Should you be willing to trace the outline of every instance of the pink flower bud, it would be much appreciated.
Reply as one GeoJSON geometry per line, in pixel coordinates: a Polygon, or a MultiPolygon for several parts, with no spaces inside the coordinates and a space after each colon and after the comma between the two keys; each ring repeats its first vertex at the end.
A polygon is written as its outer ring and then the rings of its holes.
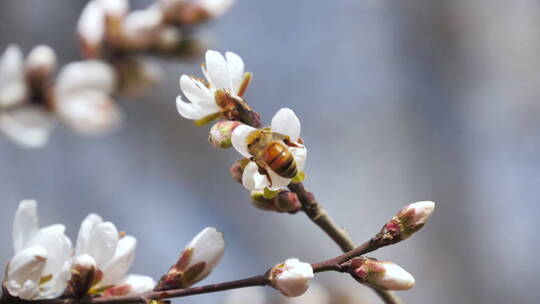
{"type": "Polygon", "coordinates": [[[380,261],[361,257],[351,260],[352,274],[356,279],[362,283],[369,284],[378,288],[390,290],[404,290],[411,289],[415,284],[415,280],[413,276],[395,263],[387,261],[380,261]]]}
{"type": "Polygon", "coordinates": [[[271,286],[280,291],[284,295],[288,297],[296,297],[301,295],[309,288],[311,281],[314,277],[313,270],[310,264],[302,262],[295,258],[287,259],[283,264],[279,264],[273,267],[268,275],[271,286]]]}
{"type": "Polygon", "coordinates": [[[231,177],[239,183],[242,184],[242,179],[244,168],[245,166],[242,164],[246,162],[243,160],[237,160],[231,165],[230,169],[230,173],[231,177]]]}
{"type": "Polygon", "coordinates": [[[298,212],[301,208],[302,207],[298,197],[294,192],[288,191],[282,191],[275,197],[276,207],[283,212],[287,212],[292,214],[298,212]]]}
{"type": "Polygon", "coordinates": [[[232,121],[224,120],[218,122],[211,127],[209,135],[209,140],[212,145],[218,148],[230,148],[232,145],[231,139],[233,131],[240,125],[243,123],[236,121],[232,121]]]}

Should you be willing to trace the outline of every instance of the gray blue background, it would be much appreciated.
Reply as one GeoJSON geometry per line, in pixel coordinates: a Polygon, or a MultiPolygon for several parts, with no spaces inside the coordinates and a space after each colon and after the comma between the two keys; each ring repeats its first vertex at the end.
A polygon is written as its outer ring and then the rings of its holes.
{"type": "MultiPolygon", "coordinates": [[[[427,0],[289,1],[240,0],[226,16],[204,27],[203,34],[217,51],[233,51],[241,55],[255,78],[245,98],[269,121],[280,107],[291,107],[302,121],[302,135],[309,150],[306,185],[314,192],[329,211],[360,243],[368,238],[403,205],[420,200],[436,200],[438,209],[425,229],[406,242],[375,252],[376,257],[395,261],[415,275],[418,284],[413,290],[400,293],[408,303],[536,303],[540,297],[538,286],[540,151],[540,13],[538,1],[470,0],[432,1],[427,0]]],[[[294,216],[262,212],[250,206],[246,190],[228,178],[229,165],[238,156],[235,151],[218,151],[207,143],[207,128],[197,128],[177,114],[174,99],[179,94],[178,79],[182,73],[199,75],[201,59],[193,63],[159,61],[164,69],[163,82],[140,98],[121,101],[128,116],[124,128],[104,138],[83,138],[60,126],[44,149],[24,150],[0,138],[0,264],[6,264],[12,255],[11,222],[19,200],[27,198],[38,199],[42,224],[64,223],[71,238],[75,238],[80,222],[89,212],[96,212],[139,239],[133,272],[159,277],[174,261],[186,242],[205,226],[215,226],[226,233],[227,247],[223,262],[205,282],[215,282],[253,275],[291,255],[312,262],[335,256],[340,251],[301,214],[294,216]]],[[[13,42],[20,44],[26,53],[38,43],[53,45],[62,64],[79,58],[74,26],[85,1],[45,0],[0,1],[0,49],[13,42]]],[[[365,292],[364,303],[378,303],[365,288],[351,283],[351,278],[336,274],[323,274],[316,279],[327,286],[351,286],[365,292]]],[[[203,303],[219,301],[222,295],[209,295],[176,301],[180,303],[203,303]]],[[[149,1],[133,1],[133,7],[144,7],[149,1]]]]}

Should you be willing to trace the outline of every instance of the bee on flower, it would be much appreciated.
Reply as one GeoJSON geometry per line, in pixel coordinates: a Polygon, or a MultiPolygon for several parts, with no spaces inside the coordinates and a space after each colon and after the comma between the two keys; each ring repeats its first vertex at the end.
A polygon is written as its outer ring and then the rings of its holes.
{"type": "Polygon", "coordinates": [[[243,171],[242,179],[242,183],[248,190],[261,190],[267,188],[275,190],[285,187],[296,177],[300,178],[303,174],[307,154],[307,150],[300,136],[301,125],[299,120],[292,110],[287,108],[283,108],[274,115],[269,128],[258,129],[245,125],[238,126],[232,133],[232,144],[238,152],[249,160],[243,171]]]}
{"type": "Polygon", "coordinates": [[[251,73],[244,72],[244,63],[241,57],[231,52],[226,52],[225,57],[218,52],[209,50],[205,54],[206,63],[202,65],[202,71],[207,81],[192,76],[184,75],[180,76],[180,88],[188,102],[179,95],[176,101],[178,110],[181,116],[187,119],[194,120],[196,125],[202,125],[210,122],[220,117],[230,120],[238,120],[242,110],[251,111],[242,98],[251,80],[251,73]]]}

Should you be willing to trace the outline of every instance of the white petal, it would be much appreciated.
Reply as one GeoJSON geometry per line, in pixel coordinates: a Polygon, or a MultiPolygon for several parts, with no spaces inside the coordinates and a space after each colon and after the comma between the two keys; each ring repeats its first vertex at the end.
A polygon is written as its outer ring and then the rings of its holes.
{"type": "Polygon", "coordinates": [[[46,249],[41,246],[32,246],[22,250],[13,257],[10,262],[7,271],[7,280],[13,280],[22,285],[27,280],[39,281],[46,263],[48,255],[46,249]]]}
{"type": "Polygon", "coordinates": [[[181,96],[178,96],[176,100],[177,109],[180,115],[186,119],[197,120],[209,115],[219,112],[219,108],[214,103],[214,106],[209,106],[205,104],[196,104],[184,102],[181,96]]]}
{"type": "Polygon", "coordinates": [[[47,252],[48,256],[48,260],[43,271],[44,275],[52,274],[53,276],[57,276],[63,269],[65,263],[72,255],[73,251],[70,239],[65,234],[65,225],[57,224],[41,228],[37,232],[26,246],[42,246],[47,252]]]}
{"type": "Polygon", "coordinates": [[[91,213],[83,221],[79,230],[76,247],[76,255],[86,254],[88,251],[89,240],[93,230],[94,230],[97,225],[103,222],[102,218],[99,215],[91,213]]]}
{"type": "Polygon", "coordinates": [[[276,173],[271,168],[267,167],[266,169],[270,176],[271,180],[271,185],[267,186],[272,190],[278,190],[285,187],[285,186],[289,185],[292,179],[288,178],[285,178],[280,176],[276,173]]]}
{"type": "Polygon", "coordinates": [[[22,53],[19,47],[15,45],[10,45],[5,51],[0,59],[0,106],[6,107],[24,103],[28,93],[28,88],[26,84],[23,66],[23,58],[22,53]]]}
{"type": "Polygon", "coordinates": [[[280,134],[288,135],[292,141],[296,142],[300,136],[301,126],[300,121],[292,110],[287,108],[282,108],[276,113],[272,119],[271,124],[271,128],[273,132],[282,133],[280,134]]]}
{"type": "Polygon", "coordinates": [[[215,51],[210,50],[206,52],[206,70],[208,74],[209,82],[213,85],[215,89],[226,89],[230,91],[232,88],[231,78],[227,63],[224,58],[220,53],[215,51]]]}
{"type": "Polygon", "coordinates": [[[126,0],[95,0],[102,8],[103,10],[106,14],[111,16],[120,17],[126,14],[129,9],[129,2],[126,0]]]}
{"type": "Polygon", "coordinates": [[[111,94],[114,90],[117,82],[115,72],[111,66],[103,62],[95,60],[88,60],[86,61],[72,62],[63,67],[59,74],[55,88],[56,94],[64,94],[82,90],[96,90],[111,94]]]}
{"type": "Polygon", "coordinates": [[[71,273],[70,269],[71,263],[71,259],[67,259],[62,266],[60,270],[55,273],[50,281],[44,284],[39,284],[40,290],[37,299],[45,299],[56,298],[62,295],[66,289],[69,277],[71,273]]]}
{"type": "Polygon", "coordinates": [[[15,253],[17,253],[24,249],[25,246],[31,239],[38,230],[38,226],[37,203],[35,200],[24,200],[20,202],[20,203],[14,218],[13,227],[13,238],[15,253]]]}
{"type": "Polygon", "coordinates": [[[37,295],[39,291],[38,281],[29,280],[25,281],[22,285],[13,280],[6,280],[4,283],[6,288],[11,295],[19,298],[25,300],[33,300],[37,295]]]}
{"type": "Polygon", "coordinates": [[[229,10],[230,7],[234,4],[236,0],[201,0],[199,1],[204,9],[213,17],[218,17],[222,15],[229,10]]]}
{"type": "Polygon", "coordinates": [[[56,55],[53,49],[46,45],[38,45],[31,50],[27,57],[26,62],[26,68],[29,72],[33,71],[40,70],[44,71],[47,75],[51,73],[55,69],[57,61],[56,55]]]}
{"type": "Polygon", "coordinates": [[[192,255],[189,262],[189,266],[202,262],[206,263],[204,270],[197,277],[194,281],[198,281],[204,278],[209,274],[222,258],[224,253],[225,245],[223,234],[212,227],[207,227],[198,234],[185,248],[193,248],[192,255]]]}
{"type": "Polygon", "coordinates": [[[59,96],[56,101],[56,109],[61,119],[78,133],[85,135],[94,135],[101,134],[113,131],[117,129],[121,126],[124,117],[123,113],[116,103],[109,95],[97,90],[85,90],[59,96]]]}
{"type": "Polygon", "coordinates": [[[253,162],[249,162],[249,163],[244,170],[242,177],[242,184],[249,190],[262,190],[269,186],[269,181],[265,175],[261,175],[258,171],[258,166],[253,162]]]}
{"type": "Polygon", "coordinates": [[[228,63],[229,71],[231,79],[232,87],[232,93],[237,94],[244,77],[244,63],[240,56],[234,53],[230,52],[226,52],[226,58],[228,63]]]}
{"type": "Polygon", "coordinates": [[[296,162],[297,167],[299,171],[303,171],[305,167],[305,163],[307,158],[307,150],[303,145],[302,147],[296,148],[289,148],[289,149],[293,155],[296,162]]]}
{"type": "Polygon", "coordinates": [[[231,139],[233,147],[243,156],[249,158],[252,156],[249,151],[247,145],[247,141],[248,137],[252,132],[258,130],[248,125],[241,125],[236,128],[233,131],[231,139]]]}
{"type": "Polygon", "coordinates": [[[274,283],[276,287],[285,295],[291,297],[295,297],[300,295],[304,293],[309,287],[310,283],[314,276],[312,268],[310,264],[301,262],[297,259],[288,259],[284,264],[280,272],[276,275],[274,283]]]}
{"type": "Polygon", "coordinates": [[[157,34],[161,24],[163,16],[161,11],[158,9],[149,8],[149,9],[133,11],[124,18],[122,25],[122,33],[126,43],[130,46],[136,48],[143,48],[149,46],[154,40],[157,34]]]}
{"type": "Polygon", "coordinates": [[[135,257],[136,241],[135,237],[129,236],[125,236],[118,241],[118,245],[115,254],[113,258],[108,265],[102,268],[104,275],[100,285],[103,286],[115,285],[126,275],[135,257]]]}
{"type": "Polygon", "coordinates": [[[105,17],[104,12],[102,8],[99,4],[94,1],[89,1],[83,10],[79,18],[77,26],[77,33],[81,36],[85,43],[94,48],[98,47],[101,43],[103,39],[105,32],[105,17]]]}
{"type": "Polygon", "coordinates": [[[55,123],[50,114],[41,107],[34,105],[27,105],[4,112],[0,117],[0,128],[8,137],[21,146],[29,148],[38,148],[44,146],[48,140],[55,123]]]}
{"type": "Polygon", "coordinates": [[[413,276],[404,269],[398,265],[394,263],[390,262],[382,262],[381,265],[385,268],[385,272],[382,276],[375,278],[376,283],[390,290],[407,290],[412,288],[415,284],[415,280],[413,276]]]}
{"type": "Polygon", "coordinates": [[[142,275],[130,274],[118,285],[123,285],[125,284],[130,286],[130,291],[125,295],[135,295],[144,293],[149,291],[153,289],[156,284],[156,282],[150,277],[142,275]]]}
{"type": "Polygon", "coordinates": [[[212,91],[206,87],[203,83],[198,80],[187,75],[182,75],[180,79],[180,87],[183,93],[189,101],[193,104],[199,105],[200,104],[215,105],[215,108],[219,110],[215,102],[214,95],[212,91]]]}
{"type": "Polygon", "coordinates": [[[100,269],[104,266],[108,264],[113,258],[115,254],[117,248],[118,242],[118,232],[115,226],[110,222],[105,222],[97,225],[93,230],[88,241],[87,253],[92,256],[95,260],[97,265],[100,269]]]}

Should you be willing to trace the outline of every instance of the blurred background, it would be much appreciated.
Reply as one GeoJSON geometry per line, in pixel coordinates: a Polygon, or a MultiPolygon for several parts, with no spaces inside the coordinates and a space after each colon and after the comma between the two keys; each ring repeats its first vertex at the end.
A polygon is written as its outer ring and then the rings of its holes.
{"type": "MultiPolygon", "coordinates": [[[[396,262],[416,276],[416,288],[399,294],[409,303],[535,303],[539,300],[538,279],[540,242],[536,230],[540,213],[540,2],[531,0],[454,0],[448,1],[406,0],[289,1],[239,0],[228,14],[205,27],[202,34],[217,51],[234,51],[242,57],[255,78],[245,97],[267,122],[278,109],[290,106],[302,120],[302,135],[309,149],[306,184],[358,243],[368,239],[403,205],[424,199],[437,202],[437,210],[426,228],[406,242],[377,251],[373,256],[396,262]]],[[[217,282],[256,274],[290,256],[313,262],[336,256],[340,250],[301,213],[295,216],[259,211],[250,205],[247,191],[229,177],[228,168],[238,156],[235,151],[218,151],[207,143],[208,127],[197,128],[177,114],[174,98],[179,94],[178,79],[182,73],[199,75],[203,57],[193,63],[161,61],[164,72],[163,82],[140,98],[121,102],[127,114],[124,128],[103,138],[83,138],[62,127],[56,129],[49,144],[41,150],[25,150],[0,137],[0,243],[0,261],[4,266],[12,256],[11,223],[19,200],[32,197],[39,201],[41,224],[65,223],[68,235],[75,239],[82,218],[94,211],[138,239],[137,258],[131,270],[158,278],[175,261],[181,249],[199,230],[212,225],[226,233],[227,249],[222,263],[205,282],[217,282]]],[[[17,42],[26,53],[36,44],[52,45],[63,64],[80,58],[74,28],[85,1],[48,0],[0,1],[0,49],[17,42]]],[[[317,277],[317,282],[333,290],[348,290],[355,293],[356,303],[381,303],[368,289],[356,284],[347,276],[326,273],[317,277]]],[[[214,303],[222,301],[223,293],[176,300],[180,303],[214,303]]],[[[132,1],[133,7],[146,7],[151,1],[132,1]]],[[[273,290],[263,291],[276,297],[273,290]]]]}

